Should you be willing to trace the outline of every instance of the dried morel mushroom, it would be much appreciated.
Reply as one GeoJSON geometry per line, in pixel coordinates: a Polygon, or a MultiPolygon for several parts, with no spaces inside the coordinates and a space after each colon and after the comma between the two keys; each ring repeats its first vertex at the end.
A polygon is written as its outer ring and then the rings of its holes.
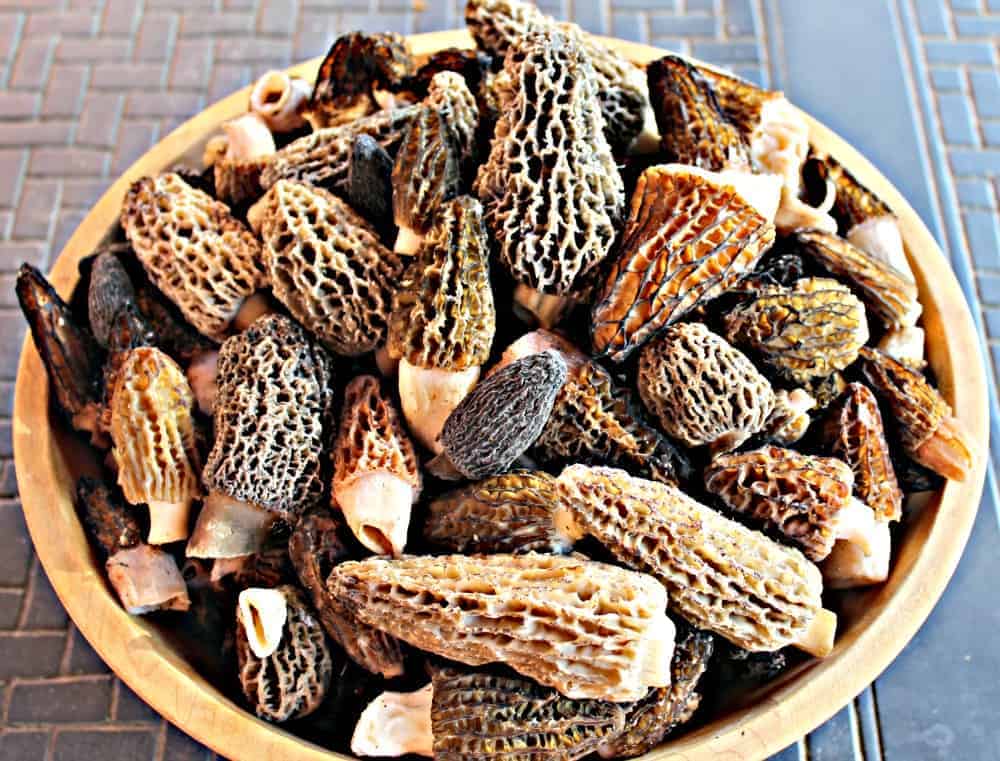
{"type": "Polygon", "coordinates": [[[622,703],[643,697],[649,687],[669,685],[669,658],[673,647],[674,627],[665,613],[667,597],[662,585],[646,575],[582,558],[532,554],[420,556],[391,559],[375,557],[336,565],[328,580],[329,590],[362,620],[420,648],[471,666],[502,661],[520,673],[573,698],[594,698],[622,703]]]}
{"type": "Polygon", "coordinates": [[[310,593],[313,606],[326,632],[354,662],[369,671],[388,679],[403,674],[403,656],[400,642],[390,635],[361,623],[335,598],[328,592],[325,582],[332,568],[350,556],[346,543],[341,535],[342,523],[330,512],[324,508],[312,508],[302,516],[288,540],[288,550],[302,586],[310,593]]]}
{"type": "Polygon", "coordinates": [[[262,118],[272,132],[279,134],[293,132],[304,127],[307,123],[302,113],[313,89],[304,79],[293,77],[283,71],[271,70],[266,72],[257,79],[251,90],[249,105],[250,111],[262,118]]]}
{"type": "Polygon", "coordinates": [[[309,339],[299,326],[284,316],[268,315],[258,320],[244,332],[225,341],[220,351],[218,371],[218,394],[214,411],[215,440],[202,474],[203,483],[210,490],[186,553],[195,557],[232,557],[256,552],[275,516],[293,523],[305,508],[317,501],[324,491],[321,475],[324,440],[323,431],[331,400],[331,370],[327,355],[309,339]]]}
{"type": "Polygon", "coordinates": [[[339,36],[331,46],[319,69],[313,91],[306,110],[307,117],[315,130],[349,123],[381,109],[374,91],[395,89],[414,67],[404,37],[390,32],[371,35],[356,31],[339,36]]]}
{"type": "Polygon", "coordinates": [[[872,385],[876,393],[890,409],[904,449],[914,460],[947,478],[962,481],[969,475],[974,463],[972,440],[960,422],[952,414],[951,408],[941,395],[923,376],[876,350],[866,347],[861,350],[862,366],[865,377],[872,385]]]}
{"type": "Polygon", "coordinates": [[[566,364],[556,352],[546,351],[516,361],[488,377],[461,401],[445,422],[439,438],[443,450],[438,459],[446,458],[447,464],[469,479],[479,479],[502,472],[533,444],[540,434],[551,412],[554,401],[567,376],[566,364]]]}
{"type": "Polygon", "coordinates": [[[194,329],[186,322],[178,309],[154,288],[148,285],[136,287],[136,303],[143,317],[155,328],[157,345],[182,364],[188,363],[196,356],[207,351],[215,351],[217,344],[194,329]]]}
{"type": "Polygon", "coordinates": [[[333,660],[322,628],[300,592],[294,586],[286,585],[273,589],[251,588],[241,592],[238,606],[236,638],[240,685],[244,696],[258,717],[274,722],[281,722],[306,716],[317,709],[328,691],[333,670],[333,660]]]}
{"type": "Polygon", "coordinates": [[[805,435],[811,423],[809,412],[817,406],[817,400],[804,389],[795,389],[791,391],[782,389],[774,393],[774,407],[765,424],[765,432],[774,442],[786,446],[796,443],[805,435]]]}
{"type": "Polygon", "coordinates": [[[99,346],[89,331],[78,323],[71,309],[37,269],[28,264],[22,264],[17,275],[16,292],[21,309],[29,325],[35,346],[43,362],[59,407],[76,430],[88,433],[93,437],[100,437],[101,397],[100,389],[101,367],[101,354],[99,346]]]}
{"type": "Polygon", "coordinates": [[[915,283],[886,263],[870,256],[835,234],[817,230],[805,230],[796,233],[796,239],[800,246],[829,271],[835,275],[849,279],[857,288],[865,302],[868,311],[873,314],[887,327],[905,328],[914,326],[922,311],[915,283]]]}
{"type": "Polygon", "coordinates": [[[700,323],[682,323],[670,327],[658,338],[646,345],[641,354],[638,373],[638,388],[643,401],[669,435],[690,447],[708,445],[714,451],[727,451],[738,447],[764,426],[774,408],[775,398],[770,384],[744,355],[700,323]]]}
{"type": "Polygon", "coordinates": [[[832,650],[836,616],[821,606],[822,581],[819,570],[797,550],[787,548],[699,503],[673,486],[634,478],[620,470],[573,465],[557,478],[569,524],[575,523],[580,534],[589,534],[602,543],[622,562],[659,579],[668,589],[671,609],[698,628],[710,630],[751,651],[771,651],[792,644],[816,656],[825,656],[832,650]]]}
{"type": "Polygon", "coordinates": [[[345,203],[328,191],[299,182],[279,181],[254,208],[253,223],[263,239],[264,257],[275,297],[326,346],[339,355],[356,356],[372,350],[384,341],[394,285],[403,270],[398,257],[381,245],[374,229],[345,203]]]}
{"type": "Polygon", "coordinates": [[[556,29],[569,36],[575,37],[592,63],[594,80],[605,124],[603,128],[610,144],[616,152],[624,151],[631,143],[646,143],[644,130],[651,132],[648,101],[642,70],[630,61],[613,51],[582,31],[577,25],[558,22],[540,12],[534,5],[516,0],[468,0],[465,12],[466,22],[479,47],[496,57],[506,58],[522,38],[535,32],[556,29]]]}
{"type": "Polygon", "coordinates": [[[867,386],[852,382],[843,398],[831,411],[824,424],[823,433],[832,453],[850,466],[854,475],[854,493],[874,511],[880,521],[900,520],[903,495],[897,481],[883,427],[882,419],[875,396],[867,386]]]}
{"type": "Polygon", "coordinates": [[[189,185],[176,173],[167,173],[134,182],[126,196],[121,214],[121,224],[136,254],[154,285],[179,307],[186,320],[203,334],[216,340],[222,340],[231,322],[242,326],[241,309],[254,314],[259,310],[252,298],[265,283],[258,242],[225,205],[189,185]]]}
{"type": "Polygon", "coordinates": [[[427,95],[432,81],[437,74],[444,72],[452,72],[460,75],[471,92],[478,93],[482,84],[486,79],[492,60],[488,54],[475,50],[454,47],[443,49],[431,54],[423,64],[411,75],[406,77],[400,82],[398,89],[406,93],[411,93],[420,99],[427,95]]]}
{"type": "Polygon", "coordinates": [[[110,400],[113,454],[118,470],[118,480],[127,501],[132,504],[148,504],[150,516],[149,543],[154,545],[178,541],[187,538],[191,502],[201,494],[198,476],[199,456],[196,447],[193,417],[194,397],[184,373],[169,356],[151,346],[131,350],[122,362],[110,400]]]}
{"type": "Polygon", "coordinates": [[[488,160],[480,169],[473,189],[485,206],[487,223],[496,239],[502,261],[520,286],[514,299],[547,328],[557,321],[567,301],[587,286],[588,277],[606,257],[613,242],[624,200],[624,187],[604,133],[593,69],[578,39],[550,30],[526,36],[513,44],[495,84],[500,110],[488,160]]]}
{"type": "Polygon", "coordinates": [[[127,272],[113,249],[109,247],[96,256],[93,263],[88,291],[88,317],[92,333],[102,347],[107,349],[109,345],[109,335],[113,321],[118,314],[126,305],[135,303],[135,290],[127,272]]]}
{"type": "Polygon", "coordinates": [[[632,198],[630,215],[612,271],[592,313],[592,338],[595,351],[620,361],[670,323],[678,321],[692,309],[729,289],[753,266],[774,240],[774,228],[729,185],[719,184],[696,171],[680,166],[653,166],[642,173],[632,198]]]}
{"type": "Polygon", "coordinates": [[[545,472],[515,471],[504,475],[494,476],[443,495],[430,503],[428,517],[424,527],[424,536],[431,545],[445,550],[466,554],[485,553],[548,552],[565,553],[571,548],[574,540],[563,533],[556,524],[559,496],[555,488],[555,479],[545,472]]]}
{"type": "Polygon", "coordinates": [[[333,452],[334,468],[332,494],[334,502],[340,507],[352,531],[362,544],[375,553],[401,554],[406,541],[412,506],[420,496],[422,480],[413,445],[401,423],[391,400],[382,394],[378,379],[368,374],[357,377],[347,386],[339,431],[333,452]]]}
{"type": "Polygon", "coordinates": [[[105,568],[110,582],[126,611],[134,616],[157,610],[187,610],[190,606],[187,588],[173,556],[158,548],[143,542],[140,528],[134,514],[116,497],[109,484],[83,476],[77,483],[77,495],[83,514],[83,521],[91,536],[106,556],[105,568]]]}
{"type": "Polygon", "coordinates": [[[377,228],[383,240],[391,240],[392,190],[391,178],[393,167],[393,160],[374,138],[368,135],[360,135],[354,139],[351,151],[347,182],[346,199],[351,207],[377,228]]]}
{"type": "Polygon", "coordinates": [[[480,203],[467,195],[445,203],[429,231],[416,259],[408,266],[394,294],[388,339],[389,355],[399,359],[399,390],[404,415],[411,429],[423,445],[437,453],[442,451],[437,439],[448,416],[478,381],[481,366],[487,361],[496,328],[496,316],[489,274],[489,252],[480,203]]]}
{"type": "Polygon", "coordinates": [[[671,663],[671,686],[651,690],[647,696],[630,707],[626,721],[624,732],[601,746],[599,752],[603,758],[630,758],[644,754],[656,748],[672,730],[690,720],[700,703],[701,695],[696,691],[700,680],[707,668],[714,650],[714,638],[711,634],[686,626],[679,630],[671,663]]]}
{"type": "Polygon", "coordinates": [[[256,200],[262,193],[260,175],[276,151],[274,138],[264,118],[253,112],[249,112],[223,124],[225,150],[215,155],[212,159],[214,190],[215,197],[233,207],[243,206],[256,200]]]}
{"type": "Polygon", "coordinates": [[[801,547],[806,556],[817,562],[829,555],[835,541],[842,539],[859,545],[866,552],[870,551],[875,527],[875,515],[872,509],[852,496],[853,474],[849,466],[839,459],[813,456],[774,446],[769,446],[752,451],[722,455],[711,461],[704,474],[707,492],[718,496],[731,509],[783,534],[791,542],[801,547]]]}
{"type": "Polygon", "coordinates": [[[827,277],[800,279],[792,288],[769,288],[761,290],[755,299],[732,310],[724,319],[727,339],[740,346],[746,346],[761,354],[765,362],[794,382],[801,383],[825,377],[852,364],[869,337],[868,326],[864,306],[848,287],[827,277]]]}

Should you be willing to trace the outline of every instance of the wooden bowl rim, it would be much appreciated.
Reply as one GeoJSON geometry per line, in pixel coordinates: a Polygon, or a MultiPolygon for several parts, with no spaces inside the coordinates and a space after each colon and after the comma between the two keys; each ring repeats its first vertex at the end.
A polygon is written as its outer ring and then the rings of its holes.
{"type": "MultiPolygon", "coordinates": [[[[812,661],[752,705],[720,718],[651,752],[644,758],[661,761],[708,761],[712,759],[763,759],[789,745],[836,713],[886,668],[918,630],[948,583],[968,538],[981,497],[986,466],[988,415],[986,380],[977,336],[969,309],[947,259],[913,209],[887,179],[843,139],[807,115],[813,142],[833,155],[895,210],[920,287],[930,359],[944,394],[973,435],[977,448],[975,465],[967,482],[948,482],[910,527],[890,580],[867,599],[869,608],[838,642],[833,654],[823,661],[812,661]]],[[[254,717],[201,677],[149,622],[124,613],[94,562],[73,506],[70,474],[48,418],[48,383],[29,334],[24,341],[18,369],[13,420],[15,465],[24,514],[37,553],[61,602],[84,637],[127,685],[169,721],[227,758],[309,761],[352,758],[323,748],[254,717]]],[[[122,197],[133,180],[168,167],[226,120],[246,110],[249,86],[216,103],[189,120],[140,158],[114,183],[84,219],[53,265],[51,281],[64,296],[71,292],[77,279],[77,263],[94,249],[117,218],[122,197]]],[[[409,37],[415,55],[453,46],[471,47],[472,40],[464,29],[409,37]]],[[[605,42],[640,64],[669,52],[649,46],[608,38],[605,42]]],[[[319,57],[289,70],[311,79],[319,66],[319,57]]]]}

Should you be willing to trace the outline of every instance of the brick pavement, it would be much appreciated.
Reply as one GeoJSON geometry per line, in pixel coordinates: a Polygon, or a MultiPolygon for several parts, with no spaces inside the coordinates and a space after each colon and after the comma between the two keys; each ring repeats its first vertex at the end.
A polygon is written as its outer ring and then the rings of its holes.
{"type": "MultiPolygon", "coordinates": [[[[7,539],[0,548],[0,761],[103,759],[210,759],[214,755],[165,723],[114,677],[68,621],[31,550],[18,503],[11,456],[10,417],[17,353],[24,330],[12,293],[13,272],[22,260],[45,268],[110,181],[157,140],[192,114],[268,69],[322,54],[335,35],[354,28],[420,32],[461,26],[458,0],[424,0],[422,12],[399,0],[0,0],[0,535],[7,539]]],[[[913,43],[911,64],[926,76],[927,143],[944,157],[937,177],[939,194],[953,197],[958,222],[945,233],[953,260],[967,264],[995,363],[1000,362],[1000,236],[996,204],[1000,188],[1000,78],[997,67],[1000,3],[994,0],[890,0],[900,24],[913,43]]],[[[769,84],[774,63],[768,58],[782,32],[772,4],[763,0],[547,0],[542,7],[594,31],[664,46],[720,62],[759,82],[769,84]]],[[[781,756],[787,758],[856,759],[881,757],[874,693],[867,692],[837,720],[781,756]]]]}

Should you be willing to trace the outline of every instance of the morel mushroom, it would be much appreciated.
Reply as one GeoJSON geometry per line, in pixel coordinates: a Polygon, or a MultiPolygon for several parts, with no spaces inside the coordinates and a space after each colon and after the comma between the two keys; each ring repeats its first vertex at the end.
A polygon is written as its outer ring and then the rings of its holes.
{"type": "Polygon", "coordinates": [[[287,585],[272,589],[251,588],[241,592],[238,605],[236,638],[240,685],[244,696],[257,716],[272,722],[281,722],[310,715],[322,702],[330,685],[333,669],[333,660],[322,628],[300,592],[294,586],[287,585]]]}
{"type": "Polygon", "coordinates": [[[233,207],[244,206],[259,198],[262,193],[260,175],[277,149],[274,138],[265,119],[256,113],[251,111],[222,125],[225,149],[218,152],[212,159],[212,163],[215,197],[233,207]]]}
{"type": "Polygon", "coordinates": [[[868,325],[863,304],[846,286],[829,278],[807,278],[799,280],[792,288],[775,287],[762,289],[754,299],[735,308],[724,319],[727,339],[737,345],[746,346],[762,355],[764,361],[792,381],[802,383],[825,377],[852,364],[869,337],[868,325]]]}
{"type": "Polygon", "coordinates": [[[799,388],[790,391],[782,389],[774,393],[774,406],[765,424],[764,431],[773,441],[781,445],[786,446],[796,443],[805,435],[811,423],[809,412],[817,406],[817,400],[804,389],[799,388]]]}
{"type": "Polygon", "coordinates": [[[518,305],[546,328],[556,323],[570,302],[586,288],[590,275],[606,257],[614,240],[624,201],[624,186],[605,136],[593,69],[578,39],[549,29],[514,41],[495,84],[500,110],[488,160],[480,169],[473,188],[485,207],[487,223],[499,247],[500,257],[519,285],[514,295],[518,305]]]}
{"type": "Polygon", "coordinates": [[[622,470],[574,465],[564,470],[557,480],[568,525],[576,522],[578,533],[591,535],[609,549],[621,562],[652,575],[668,588],[671,609],[698,628],[707,629],[750,651],[773,651],[791,644],[821,658],[831,652],[837,616],[821,606],[822,582],[819,570],[796,549],[787,548],[699,503],[673,486],[631,477],[622,470]]]}
{"type": "Polygon", "coordinates": [[[121,224],[149,278],[180,309],[186,320],[203,334],[215,340],[221,340],[232,323],[239,329],[261,313],[258,290],[265,284],[259,242],[230,212],[228,207],[189,185],[176,173],[140,179],[129,188],[121,214],[121,224]]]}
{"type": "Polygon", "coordinates": [[[306,80],[290,76],[286,71],[269,70],[257,79],[251,90],[249,108],[251,112],[261,117],[273,133],[283,133],[293,132],[305,126],[306,122],[302,112],[310,96],[311,88],[306,80]]]}
{"type": "Polygon", "coordinates": [[[506,58],[524,37],[538,31],[557,30],[576,39],[593,66],[593,76],[604,122],[604,132],[611,147],[618,153],[632,146],[641,151],[651,150],[655,144],[655,127],[650,109],[642,70],[624,57],[608,48],[573,24],[558,22],[540,12],[534,5],[516,0],[468,0],[465,11],[466,24],[479,47],[498,58],[506,58]]]}
{"type": "Polygon", "coordinates": [[[929,384],[923,376],[876,350],[866,347],[861,350],[863,373],[876,392],[891,411],[904,449],[914,460],[947,478],[961,481],[968,477],[974,463],[972,440],[939,391],[929,384]]]}
{"type": "Polygon", "coordinates": [[[503,472],[537,440],[550,414],[556,397],[567,377],[566,363],[556,352],[546,351],[516,361],[488,377],[461,401],[445,422],[439,438],[443,452],[429,465],[438,477],[455,477],[448,472],[455,471],[465,477],[474,480],[503,472]]]}
{"type": "Polygon", "coordinates": [[[413,693],[382,693],[361,714],[352,739],[351,750],[358,755],[388,757],[412,753],[432,757],[438,761],[463,761],[467,759],[533,759],[543,757],[552,761],[574,761],[587,755],[625,729],[627,711],[625,707],[608,701],[567,699],[551,688],[541,686],[527,679],[444,667],[432,669],[432,683],[413,693]]]}
{"type": "Polygon", "coordinates": [[[115,495],[107,483],[84,477],[77,482],[77,496],[83,512],[83,521],[93,539],[106,556],[105,567],[109,581],[127,612],[133,615],[140,615],[157,610],[188,610],[190,603],[186,585],[173,556],[159,548],[143,542],[140,528],[136,518],[115,495]]]}
{"type": "Polygon", "coordinates": [[[318,616],[329,637],[335,641],[354,662],[369,671],[388,679],[403,674],[403,655],[400,642],[388,634],[361,623],[335,598],[328,592],[325,581],[333,567],[348,558],[350,554],[341,533],[343,524],[330,512],[324,508],[312,508],[303,515],[288,540],[288,551],[302,585],[309,593],[318,616]]]}
{"type": "Polygon", "coordinates": [[[286,306],[295,318],[316,335],[322,343],[337,354],[355,356],[371,351],[384,341],[394,285],[402,271],[402,265],[396,256],[382,246],[373,228],[340,199],[327,191],[301,182],[279,181],[252,210],[252,224],[261,234],[265,260],[274,296],[286,306]]]}
{"type": "Polygon", "coordinates": [[[733,286],[745,272],[749,272],[774,240],[774,228],[729,185],[721,185],[688,168],[679,166],[656,166],[645,170],[638,180],[619,253],[605,287],[592,311],[592,340],[595,351],[619,362],[665,327],[677,321],[701,303],[707,302],[733,286]]]}
{"type": "Polygon", "coordinates": [[[874,393],[864,384],[852,383],[843,398],[831,411],[826,420],[823,431],[832,453],[850,466],[854,475],[854,493],[873,510],[879,521],[895,521],[900,519],[903,495],[897,480],[883,426],[882,419],[874,393]]]}
{"type": "Polygon", "coordinates": [[[872,550],[876,521],[873,509],[852,496],[854,477],[849,466],[839,459],[813,456],[774,446],[768,446],[754,451],[721,455],[711,462],[704,473],[707,492],[719,497],[730,509],[747,516],[765,527],[781,532],[791,542],[801,547],[806,556],[817,563],[829,555],[836,540],[844,540],[858,545],[866,553],[872,550]]]}
{"type": "Polygon", "coordinates": [[[499,661],[570,698],[592,698],[620,702],[643,698],[648,688],[670,684],[669,664],[675,628],[665,613],[667,594],[660,583],[646,575],[582,558],[530,553],[519,555],[500,554],[469,557],[461,555],[406,557],[398,560],[376,557],[336,565],[327,581],[331,591],[361,620],[422,649],[473,666],[499,661]]]}
{"type": "Polygon", "coordinates": [[[101,367],[101,354],[99,346],[89,331],[78,323],[71,309],[37,269],[28,264],[22,264],[17,275],[16,292],[21,309],[29,325],[35,346],[43,362],[59,407],[76,430],[90,434],[93,441],[100,442],[102,436],[99,426],[102,405],[100,389],[101,367]]]}
{"type": "Polygon", "coordinates": [[[333,500],[341,509],[351,530],[363,545],[373,552],[400,556],[405,545],[412,506],[419,498],[422,481],[413,446],[390,400],[381,393],[378,379],[368,374],[356,378],[347,386],[339,433],[334,448],[333,500]]]}
{"type": "Polygon", "coordinates": [[[394,295],[388,340],[389,356],[399,359],[399,389],[403,412],[411,430],[422,444],[436,453],[442,452],[437,439],[447,418],[478,381],[481,366],[487,361],[496,327],[496,318],[489,272],[489,252],[479,201],[465,196],[445,203],[420,249],[418,257],[408,266],[394,295]]]}
{"type": "Polygon", "coordinates": [[[734,450],[765,425],[775,405],[775,396],[770,384],[744,355],[700,323],[682,323],[670,327],[662,336],[647,344],[641,353],[638,374],[638,388],[643,402],[669,435],[690,447],[708,445],[714,452],[734,450]]]}
{"type": "Polygon", "coordinates": [[[331,401],[329,357],[308,339],[303,330],[285,316],[269,315],[257,321],[244,332],[227,340],[220,349],[218,365],[218,393],[213,415],[215,439],[201,478],[209,491],[186,551],[190,557],[235,557],[257,552],[276,516],[293,524],[302,511],[322,496],[321,462],[324,442],[323,431],[331,401]]]}
{"type": "Polygon", "coordinates": [[[378,230],[383,242],[391,241],[392,215],[392,182],[393,160],[374,138],[368,135],[359,135],[354,140],[351,151],[347,182],[346,199],[351,207],[361,215],[378,230]]]}
{"type": "Polygon", "coordinates": [[[98,343],[106,350],[109,346],[109,336],[112,324],[119,312],[129,304],[135,304],[135,290],[127,272],[115,252],[115,247],[109,246],[103,250],[94,258],[88,290],[88,318],[91,330],[98,343]]]}
{"type": "Polygon", "coordinates": [[[110,399],[112,452],[118,471],[118,481],[128,503],[148,505],[150,518],[149,543],[155,545],[168,543],[188,538],[191,502],[201,494],[198,479],[199,456],[196,447],[193,417],[194,397],[183,371],[171,358],[156,348],[140,347],[129,352],[122,362],[110,399]]]}

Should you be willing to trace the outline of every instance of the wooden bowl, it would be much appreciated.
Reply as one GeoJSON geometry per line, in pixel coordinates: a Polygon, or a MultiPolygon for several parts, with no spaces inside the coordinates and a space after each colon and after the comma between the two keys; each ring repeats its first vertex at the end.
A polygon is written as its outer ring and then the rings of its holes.
{"type": "MultiPolygon", "coordinates": [[[[898,191],[862,155],[827,128],[809,117],[812,143],[833,155],[898,213],[902,235],[919,285],[930,361],[943,393],[977,445],[976,463],[967,482],[950,482],[909,520],[887,583],[849,597],[834,651],[827,659],[809,661],[767,688],[752,705],[729,713],[651,753],[647,758],[680,761],[719,759],[762,759],[786,746],[831,717],[883,671],[916,632],[947,585],[962,552],[980,502],[986,465],[988,418],[986,383],[976,332],[965,299],[947,261],[925,226],[898,191]]],[[[24,344],[17,377],[14,416],[14,448],[21,501],[36,551],[63,605],[83,635],[123,681],[168,720],[230,760],[314,761],[344,758],[254,717],[198,674],[172,643],[168,633],[149,621],[127,615],[113,595],[83,533],[73,505],[74,481],[89,460],[84,446],[50,418],[47,377],[29,336],[24,344]]],[[[129,168],[91,210],[56,261],[50,279],[65,297],[76,284],[78,261],[91,253],[117,220],[121,201],[131,181],[168,168],[183,159],[198,161],[204,141],[222,122],[246,111],[249,87],[213,105],[177,129],[129,168]]],[[[410,37],[413,53],[426,53],[450,46],[471,47],[467,32],[451,31],[410,37]]],[[[640,64],[662,56],[666,51],[616,40],[606,42],[640,64]]],[[[318,59],[292,69],[312,81],[319,63],[318,59]]]]}

